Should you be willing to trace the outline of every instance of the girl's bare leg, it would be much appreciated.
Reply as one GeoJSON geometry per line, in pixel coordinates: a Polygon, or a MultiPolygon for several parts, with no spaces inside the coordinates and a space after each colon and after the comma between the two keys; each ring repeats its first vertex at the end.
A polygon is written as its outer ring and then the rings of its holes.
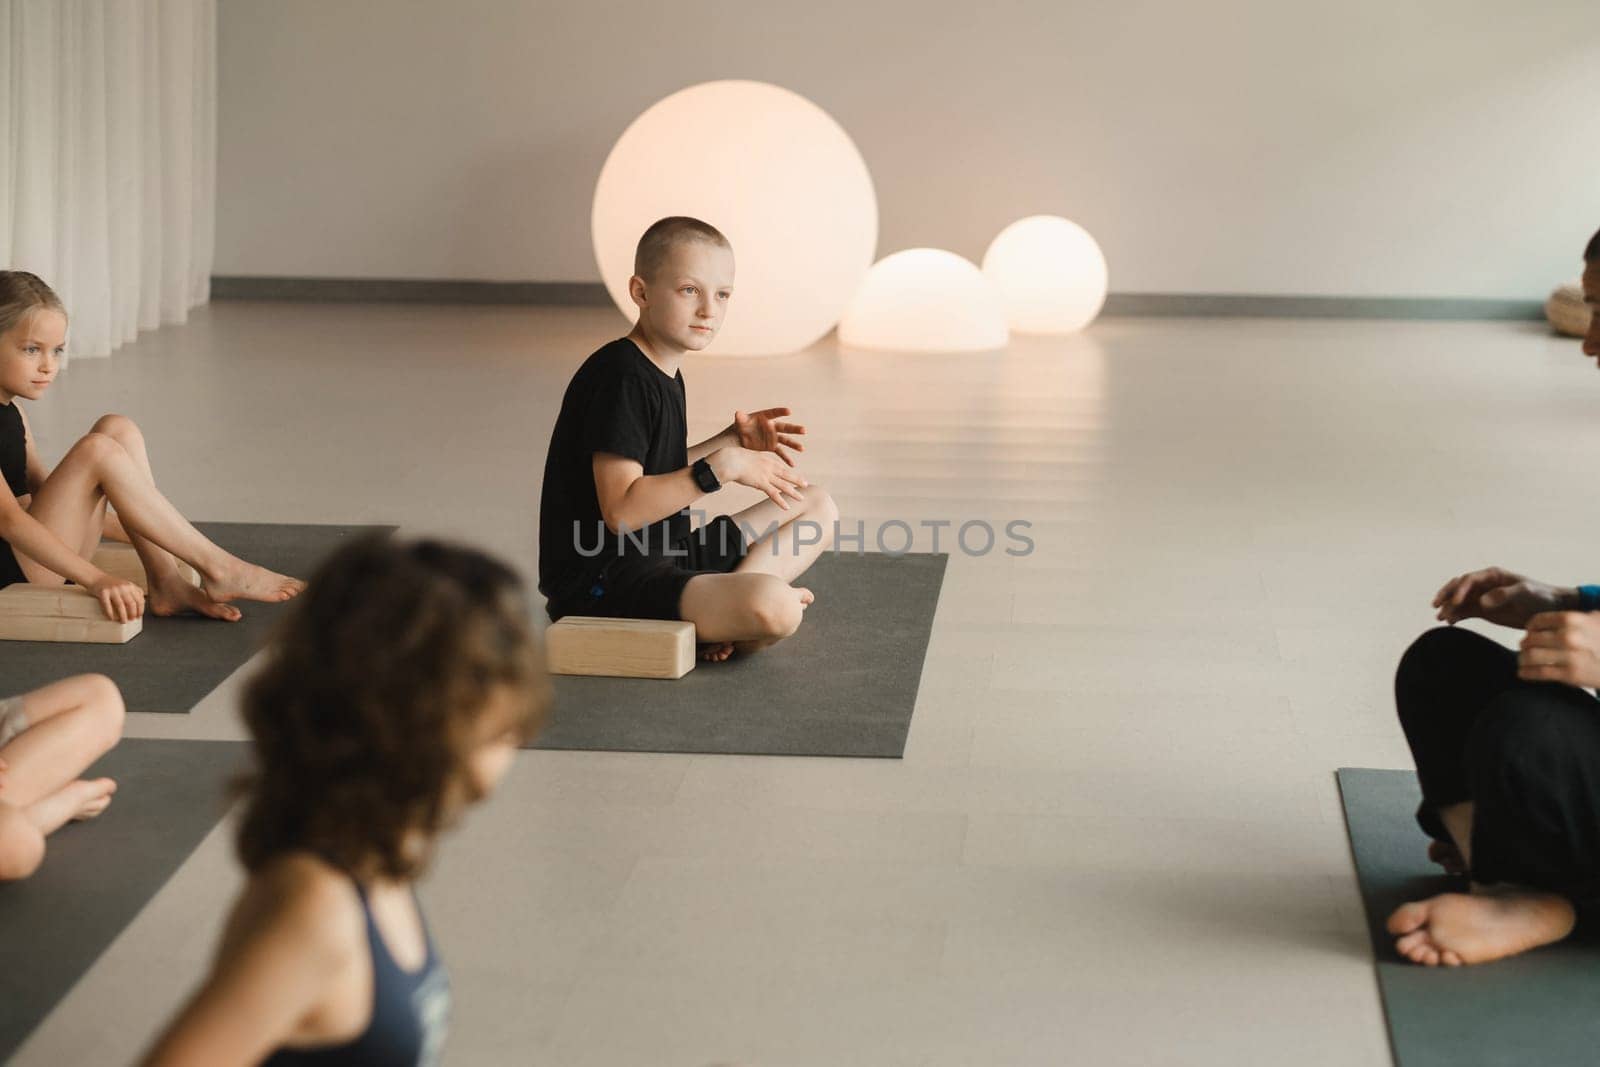
{"type": "Polygon", "coordinates": [[[103,526],[102,539],[131,544],[132,538],[122,525],[114,511],[108,511],[103,526]]]}
{"type": "Polygon", "coordinates": [[[124,711],[120,694],[109,678],[85,674],[53,684],[22,696],[23,729],[0,748],[0,879],[25,877],[35,869],[44,855],[44,838],[70,819],[92,817],[104,810],[117,786],[110,778],[83,780],[77,776],[114,745],[120,736],[124,711]]]}
{"type": "MultiPolygon", "coordinates": [[[[101,523],[101,537],[113,525],[127,536],[140,558],[148,580],[148,601],[151,612],[157,615],[174,615],[191,611],[227,621],[237,621],[242,615],[233,605],[218,603],[203,590],[192,585],[182,577],[175,557],[152,541],[130,530],[123,530],[121,522],[112,517],[101,523]]],[[[110,437],[123,447],[144,479],[154,488],[155,482],[142,433],[131,419],[115,414],[104,416],[94,424],[92,431],[110,437]]],[[[97,539],[83,554],[89,559],[99,544],[97,539]]]]}
{"type": "MultiPolygon", "coordinates": [[[[124,447],[107,434],[90,433],[75,444],[35,494],[29,513],[69,544],[85,544],[92,518],[107,497],[128,530],[193,565],[202,577],[206,594],[218,603],[241,598],[277,603],[291,598],[304,588],[304,583],[240,560],[203,537],[144,476],[124,447]]],[[[19,553],[18,561],[31,583],[60,584],[63,579],[19,553]]]]}

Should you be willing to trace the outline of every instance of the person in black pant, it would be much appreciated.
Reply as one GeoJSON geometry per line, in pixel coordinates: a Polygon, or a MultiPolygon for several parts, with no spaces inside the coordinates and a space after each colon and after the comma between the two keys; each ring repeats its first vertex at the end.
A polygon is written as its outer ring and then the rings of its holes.
{"type": "MultiPolygon", "coordinates": [[[[1452,874],[1471,876],[1471,892],[1443,894],[1399,907],[1387,921],[1401,955],[1424,965],[1460,966],[1503,958],[1564,939],[1600,897],[1600,701],[1589,691],[1600,684],[1600,586],[1556,587],[1494,567],[1453,578],[1433,600],[1440,620],[1450,624],[1471,617],[1526,631],[1517,652],[1478,634],[1448,626],[1424,633],[1404,654],[1394,683],[1399,717],[1413,754],[1423,797],[1417,820],[1432,840],[1428,855],[1452,874]]],[[[1586,249],[1585,292],[1591,306],[1600,305],[1600,236],[1598,232],[1586,249]]],[[[1582,347],[1589,356],[1600,356],[1599,314],[1582,347]]]]}

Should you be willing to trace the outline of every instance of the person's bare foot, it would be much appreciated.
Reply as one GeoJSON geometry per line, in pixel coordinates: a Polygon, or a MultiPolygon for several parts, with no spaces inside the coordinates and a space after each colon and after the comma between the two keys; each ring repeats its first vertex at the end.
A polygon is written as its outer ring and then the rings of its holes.
{"type": "Polygon", "coordinates": [[[287,601],[300,593],[306,587],[303,581],[273,572],[259,566],[235,559],[216,574],[202,574],[202,584],[206,594],[215,602],[224,603],[237,599],[243,599],[271,603],[287,601]]]}
{"type": "Polygon", "coordinates": [[[1518,888],[1475,891],[1471,894],[1450,893],[1403,905],[1388,918],[1387,929],[1396,936],[1396,951],[1413,962],[1427,966],[1458,966],[1482,963],[1511,956],[1562,940],[1571,933],[1576,920],[1572,904],[1560,895],[1518,888]]]}
{"type": "Polygon", "coordinates": [[[1451,876],[1461,876],[1467,874],[1467,866],[1459,850],[1453,843],[1435,840],[1430,843],[1428,850],[1428,858],[1440,866],[1451,876]]]}
{"type": "Polygon", "coordinates": [[[734,646],[732,642],[709,642],[699,645],[698,658],[704,662],[724,662],[734,654],[734,646]]]}
{"type": "Polygon", "coordinates": [[[116,782],[108,777],[91,780],[79,780],[70,784],[65,788],[73,792],[76,804],[74,814],[70,817],[74,821],[82,821],[96,817],[108,807],[117,788],[116,782]]]}
{"type": "Polygon", "coordinates": [[[230,604],[221,603],[214,599],[203,589],[184,580],[174,573],[171,578],[159,583],[152,584],[147,596],[147,608],[153,614],[159,616],[175,616],[191,612],[223,621],[236,622],[242,617],[242,612],[230,604]]]}

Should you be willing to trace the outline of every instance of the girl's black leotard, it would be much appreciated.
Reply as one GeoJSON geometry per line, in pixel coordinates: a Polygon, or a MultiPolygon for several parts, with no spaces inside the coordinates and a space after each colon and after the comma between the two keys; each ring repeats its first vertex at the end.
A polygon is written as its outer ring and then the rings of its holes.
{"type": "Polygon", "coordinates": [[[376,924],[364,887],[352,878],[362,903],[373,973],[372,1013],[366,1030],[351,1042],[333,1046],[280,1049],[267,1059],[262,1067],[434,1067],[438,1062],[446,1033],[450,1006],[449,982],[423,921],[427,950],[424,965],[416,972],[404,972],[393,959],[376,924]]]}
{"type": "MultiPolygon", "coordinates": [[[[26,435],[20,412],[14,400],[10,404],[0,405],[0,473],[5,483],[5,490],[17,498],[30,493],[26,475],[26,435]]],[[[4,540],[0,538],[0,588],[26,580],[11,548],[4,540]]]]}

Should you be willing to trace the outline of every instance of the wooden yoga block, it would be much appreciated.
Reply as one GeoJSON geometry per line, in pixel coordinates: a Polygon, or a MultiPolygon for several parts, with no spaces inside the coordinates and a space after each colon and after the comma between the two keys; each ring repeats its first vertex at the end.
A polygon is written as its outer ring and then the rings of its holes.
{"type": "MultiPolygon", "coordinates": [[[[96,567],[110,575],[132,582],[148,592],[148,579],[137,553],[131,545],[119,542],[101,542],[91,561],[96,567]]],[[[178,559],[179,572],[190,584],[198,586],[200,582],[198,574],[188,563],[178,559]]]]}
{"type": "Polygon", "coordinates": [[[142,619],[121,623],[106,618],[97,599],[85,590],[69,586],[44,586],[19,583],[0,589],[0,640],[124,644],[142,631],[142,619]]]}
{"type": "Polygon", "coordinates": [[[550,625],[544,633],[549,672],[556,674],[672,679],[680,678],[695,666],[696,658],[695,628],[691,622],[683,621],[649,620],[567,616],[550,625]]]}
{"type": "Polygon", "coordinates": [[[1545,305],[1546,316],[1553,329],[1559,333],[1580,338],[1585,336],[1590,326],[1592,312],[1585,300],[1581,284],[1569,283],[1557,287],[1551,294],[1545,305]]]}

